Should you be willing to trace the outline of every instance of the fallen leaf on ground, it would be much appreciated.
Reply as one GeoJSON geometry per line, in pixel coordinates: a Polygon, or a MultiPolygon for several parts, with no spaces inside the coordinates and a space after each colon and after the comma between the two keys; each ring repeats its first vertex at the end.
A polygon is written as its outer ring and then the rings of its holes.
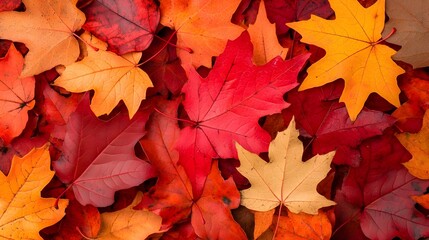
{"type": "Polygon", "coordinates": [[[427,44],[429,40],[429,6],[426,0],[413,0],[409,1],[393,0],[386,0],[386,10],[389,20],[386,24],[383,34],[385,36],[389,35],[390,32],[394,27],[397,31],[387,41],[401,46],[401,49],[393,57],[393,59],[403,61],[413,65],[414,68],[417,68],[429,66],[429,44],[427,44]]]}
{"type": "Polygon", "coordinates": [[[134,52],[119,56],[112,52],[102,50],[94,51],[89,50],[87,57],[80,61],[70,65],[62,72],[60,77],[55,80],[55,85],[62,87],[71,92],[83,92],[91,90],[95,91],[91,104],[92,111],[98,116],[105,114],[109,114],[119,102],[121,99],[128,108],[130,120],[135,115],[141,104],[141,101],[146,98],[146,89],[153,86],[148,75],[137,66],[141,57],[141,52],[134,52]]]}
{"type": "Polygon", "coordinates": [[[128,120],[128,115],[122,111],[110,120],[106,121],[99,120],[89,109],[89,95],[87,94],[80,103],[75,112],[71,115],[67,125],[67,130],[62,149],[62,155],[59,160],[53,162],[53,166],[59,179],[64,183],[68,185],[69,189],[73,189],[76,198],[81,205],[91,204],[97,207],[102,207],[110,205],[114,202],[114,194],[117,190],[124,189],[139,185],[144,181],[156,175],[155,171],[151,165],[135,156],[134,146],[137,142],[144,134],[144,125],[148,117],[148,112],[139,111],[132,120],[128,120]]]}
{"type": "Polygon", "coordinates": [[[218,58],[214,67],[206,78],[202,78],[196,70],[191,68],[188,73],[188,81],[181,90],[185,95],[183,102],[184,108],[190,119],[188,126],[182,129],[177,145],[180,156],[180,161],[192,183],[194,196],[200,196],[205,180],[209,172],[212,158],[236,158],[235,142],[239,143],[246,149],[257,154],[267,150],[271,136],[257,124],[260,117],[276,113],[289,106],[283,99],[284,94],[297,85],[297,76],[310,55],[302,55],[287,61],[277,57],[262,66],[255,66],[252,62],[252,46],[248,32],[244,32],[240,37],[233,41],[229,41],[225,50],[218,58]]]}
{"type": "Polygon", "coordinates": [[[85,16],[75,5],[78,0],[22,0],[26,7],[25,12],[18,12],[12,11],[0,12],[0,36],[4,39],[8,39],[17,42],[22,42],[28,47],[29,51],[25,58],[25,65],[21,75],[23,77],[35,75],[59,65],[67,65],[73,63],[79,57],[79,47],[77,39],[72,35],[75,31],[79,30],[85,21],[85,16]]]}
{"type": "Polygon", "coordinates": [[[153,38],[160,19],[160,15],[157,4],[152,0],[133,0],[129,1],[103,0],[95,0],[87,7],[83,9],[87,17],[87,20],[82,28],[92,33],[97,37],[109,44],[108,50],[121,55],[131,52],[142,51],[148,48],[153,38]]]}
{"type": "Polygon", "coordinates": [[[179,47],[176,52],[183,64],[192,65],[195,67],[204,66],[212,68],[212,56],[217,56],[222,52],[226,45],[228,39],[235,39],[242,33],[244,29],[237,25],[231,24],[231,19],[234,12],[238,6],[241,0],[231,0],[220,3],[215,0],[194,0],[186,1],[166,0],[161,2],[160,10],[162,14],[161,19],[161,24],[177,31],[177,44],[179,47]],[[190,48],[190,52],[181,48],[190,48]]]}
{"type": "Polygon", "coordinates": [[[0,237],[4,239],[43,239],[39,234],[40,230],[57,222],[65,215],[65,209],[68,204],[68,200],[60,199],[57,207],[55,206],[56,198],[41,198],[41,190],[50,182],[55,173],[50,170],[50,160],[48,148],[50,146],[47,144],[40,148],[35,148],[22,158],[15,156],[12,161],[11,170],[7,176],[0,172],[0,237]]]}
{"type": "Polygon", "coordinates": [[[28,118],[28,111],[32,109],[35,105],[34,96],[35,81],[34,77],[19,78],[24,63],[24,59],[20,53],[15,48],[14,44],[11,44],[8,52],[4,58],[0,59],[0,137],[6,144],[10,144],[11,140],[21,134],[26,125],[28,118]]]}
{"type": "Polygon", "coordinates": [[[254,46],[253,60],[256,65],[261,65],[265,64],[275,57],[279,56],[284,59],[285,59],[288,49],[283,47],[279,44],[275,30],[275,25],[270,23],[267,17],[264,1],[261,1],[256,21],[255,23],[250,25],[248,29],[249,34],[251,39],[254,46]]]}
{"type": "Polygon", "coordinates": [[[151,234],[159,232],[162,220],[160,216],[146,210],[135,210],[132,208],[141,201],[143,194],[138,192],[133,202],[126,208],[113,212],[101,213],[101,225],[100,232],[97,239],[104,240],[138,240],[145,239],[151,234]]]}
{"type": "Polygon", "coordinates": [[[326,20],[313,15],[309,20],[286,24],[304,36],[301,41],[306,43],[313,44],[326,50],[326,55],[320,60],[309,67],[307,71],[308,75],[298,90],[303,90],[324,85],[342,77],[346,83],[339,101],[345,103],[348,112],[352,121],[356,119],[369,95],[374,92],[378,94],[396,107],[400,106],[399,97],[400,90],[396,81],[396,77],[404,72],[390,57],[397,52],[385,45],[379,44],[384,23],[385,13],[385,0],[380,0],[368,8],[364,8],[356,0],[330,0],[329,2],[334,11],[336,16],[335,20],[326,20]]]}
{"type": "Polygon", "coordinates": [[[327,199],[318,193],[316,188],[320,181],[324,179],[329,171],[331,162],[335,152],[331,152],[324,155],[318,155],[305,162],[301,161],[303,149],[302,144],[298,138],[299,133],[295,128],[295,123],[293,119],[286,130],[278,133],[277,137],[271,142],[269,150],[269,157],[270,161],[267,163],[257,155],[246,150],[238,143],[236,145],[240,162],[239,172],[249,179],[252,186],[248,189],[241,191],[242,196],[241,205],[256,211],[268,211],[282,204],[286,206],[291,212],[296,213],[304,212],[310,214],[317,214],[319,208],[333,205],[336,203],[327,199]]]}
{"type": "Polygon", "coordinates": [[[397,137],[401,143],[412,155],[412,159],[404,164],[405,166],[412,175],[421,179],[429,179],[429,161],[428,157],[429,153],[429,144],[428,140],[429,134],[429,111],[426,111],[423,120],[423,125],[420,131],[416,134],[404,133],[398,134],[397,137]]]}

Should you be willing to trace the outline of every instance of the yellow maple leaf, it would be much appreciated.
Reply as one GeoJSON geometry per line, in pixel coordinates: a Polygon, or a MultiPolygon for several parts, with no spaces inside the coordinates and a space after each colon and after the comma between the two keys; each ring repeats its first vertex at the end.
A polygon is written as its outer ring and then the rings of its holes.
{"type": "Polygon", "coordinates": [[[161,217],[151,212],[144,210],[135,210],[132,208],[141,201],[143,194],[139,191],[132,203],[126,208],[113,212],[101,213],[101,228],[97,239],[104,240],[138,240],[145,239],[151,234],[159,232],[162,221],[161,217]]]}
{"type": "Polygon", "coordinates": [[[65,65],[75,62],[79,55],[79,45],[77,39],[73,36],[73,32],[78,31],[85,21],[85,16],[76,6],[77,0],[23,0],[26,10],[23,12],[9,11],[0,13],[0,34],[1,38],[23,43],[30,49],[25,58],[25,65],[21,75],[23,77],[35,75],[61,64],[65,65]]]}
{"type": "Polygon", "coordinates": [[[309,67],[307,76],[298,90],[303,90],[324,85],[342,77],[346,83],[340,101],[345,103],[351,120],[355,120],[369,95],[374,92],[378,94],[397,107],[400,105],[399,98],[400,89],[397,85],[396,77],[405,72],[390,57],[397,52],[384,45],[379,44],[384,24],[385,12],[385,0],[379,0],[369,8],[364,8],[355,0],[330,0],[330,5],[335,12],[336,20],[325,20],[312,14],[310,20],[286,24],[303,35],[302,42],[313,44],[326,50],[326,55],[319,61],[309,67]]]}
{"type": "Polygon", "coordinates": [[[256,211],[268,211],[282,204],[286,206],[291,212],[295,213],[304,212],[310,214],[317,214],[319,208],[336,204],[318,193],[316,189],[319,182],[326,176],[330,169],[330,165],[335,152],[330,152],[324,155],[318,155],[305,162],[301,161],[303,150],[302,142],[298,138],[299,133],[295,128],[295,122],[293,119],[287,128],[284,132],[279,132],[277,136],[271,143],[269,147],[269,157],[270,161],[267,163],[257,155],[246,150],[237,143],[236,146],[240,162],[240,166],[237,170],[247,178],[251,182],[251,187],[242,191],[241,205],[256,211]]]}
{"type": "Polygon", "coordinates": [[[254,46],[253,59],[254,63],[258,65],[262,65],[266,63],[275,57],[280,56],[284,59],[286,56],[288,49],[281,46],[278,41],[276,33],[275,24],[270,23],[267,17],[264,1],[261,1],[256,21],[254,24],[249,26],[248,31],[250,35],[252,42],[254,46]]]}
{"type": "Polygon", "coordinates": [[[148,74],[138,67],[138,64],[142,54],[141,52],[133,52],[120,56],[112,52],[103,50],[94,51],[88,48],[88,56],[80,61],[67,66],[59,78],[56,79],[54,84],[72,92],[82,92],[91,90],[95,91],[91,104],[91,110],[98,116],[105,114],[109,114],[122,99],[129,110],[129,117],[132,118],[137,111],[140,105],[142,100],[146,98],[146,89],[153,86],[148,74]]]}
{"type": "Polygon", "coordinates": [[[429,158],[428,160],[429,152],[429,144],[428,140],[429,136],[429,111],[426,111],[423,120],[423,125],[420,131],[416,134],[402,133],[397,135],[398,139],[401,143],[412,155],[412,159],[409,161],[404,163],[405,166],[412,175],[421,179],[429,179],[429,158]]]}
{"type": "Polygon", "coordinates": [[[9,174],[6,176],[0,171],[0,239],[42,239],[39,234],[40,230],[57,222],[65,215],[65,209],[68,204],[68,200],[60,199],[58,203],[58,210],[55,206],[56,199],[52,198],[41,198],[40,194],[42,190],[50,181],[55,174],[50,169],[49,145],[47,144],[39,148],[35,148],[22,158],[14,156],[9,174]]]}
{"type": "Polygon", "coordinates": [[[180,47],[190,48],[192,53],[179,48],[177,54],[183,64],[192,65],[197,68],[202,65],[211,68],[212,66],[212,56],[217,56],[223,51],[228,39],[234,39],[240,35],[244,29],[231,23],[231,19],[241,0],[218,1],[214,0],[192,0],[188,1],[166,0],[161,1],[160,10],[162,14],[160,22],[163,25],[171,28],[177,30],[177,45],[180,47]]]}

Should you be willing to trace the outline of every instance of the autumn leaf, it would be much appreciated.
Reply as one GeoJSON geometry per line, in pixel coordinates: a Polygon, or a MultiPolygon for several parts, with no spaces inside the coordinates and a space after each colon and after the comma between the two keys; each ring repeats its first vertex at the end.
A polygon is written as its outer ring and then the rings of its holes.
{"type": "Polygon", "coordinates": [[[70,118],[67,124],[67,130],[62,149],[62,155],[59,160],[53,162],[53,166],[59,179],[64,183],[67,184],[69,189],[73,189],[76,198],[81,205],[91,204],[97,207],[108,206],[114,202],[114,195],[115,191],[132,187],[137,185],[150,178],[155,176],[155,170],[146,162],[136,157],[134,150],[134,146],[137,142],[144,134],[144,124],[148,117],[148,112],[138,112],[132,120],[129,120],[127,114],[123,112],[120,113],[110,120],[106,121],[99,120],[89,109],[89,96],[86,95],[70,118]]]}
{"type": "Polygon", "coordinates": [[[356,0],[331,0],[330,4],[334,11],[336,16],[335,20],[326,20],[313,15],[309,20],[286,24],[303,35],[302,42],[313,44],[326,50],[326,55],[320,60],[308,68],[308,75],[298,90],[303,90],[324,85],[342,77],[346,83],[339,101],[345,103],[348,112],[352,121],[356,119],[370,93],[375,92],[395,106],[399,107],[399,89],[396,82],[396,77],[404,72],[390,57],[396,52],[385,45],[379,44],[384,40],[380,40],[384,22],[384,0],[380,0],[368,8],[363,8],[356,0]]]}
{"type": "Polygon", "coordinates": [[[122,99],[129,110],[129,115],[130,119],[135,115],[142,101],[146,96],[146,89],[153,86],[148,75],[138,67],[138,63],[141,57],[141,52],[134,52],[119,56],[112,52],[101,50],[97,51],[88,51],[88,56],[81,61],[71,64],[62,72],[60,77],[55,80],[55,85],[62,87],[71,92],[83,92],[91,90],[95,91],[94,97],[92,98],[91,107],[96,116],[100,116],[104,114],[109,114],[122,99]]]}
{"type": "Polygon", "coordinates": [[[47,144],[42,147],[33,149],[25,156],[21,158],[16,156],[13,158],[10,173],[6,176],[0,172],[0,189],[1,193],[0,200],[0,238],[5,239],[43,239],[39,234],[40,230],[57,222],[64,216],[66,208],[68,204],[68,200],[60,199],[58,203],[58,207],[55,207],[55,198],[42,198],[40,194],[43,188],[47,185],[54,175],[54,172],[50,170],[50,160],[48,148],[50,146],[47,144]]]}
{"type": "Polygon", "coordinates": [[[393,57],[393,59],[403,61],[413,65],[414,68],[417,68],[429,66],[429,46],[427,43],[429,39],[429,17],[427,13],[429,11],[429,7],[426,1],[422,0],[414,0],[405,2],[396,0],[388,0],[386,3],[386,10],[389,20],[386,24],[383,35],[387,36],[392,28],[396,28],[397,32],[389,38],[389,42],[399,45],[401,45],[401,49],[393,57]]]}
{"type": "MultiPolygon", "coordinates": [[[[329,240],[331,236],[332,231],[332,227],[330,222],[325,212],[319,210],[318,215],[311,215],[304,213],[296,214],[289,211],[288,212],[287,216],[280,216],[276,222],[274,224],[278,224],[278,229],[276,235],[274,239],[312,240],[329,240]]],[[[275,216],[274,219],[277,219],[275,216]]]]}
{"type": "Polygon", "coordinates": [[[23,77],[35,75],[59,65],[67,65],[72,63],[79,57],[79,45],[73,34],[75,31],[79,30],[85,21],[85,16],[75,5],[78,0],[22,0],[26,7],[26,11],[22,12],[9,11],[0,13],[0,36],[4,39],[8,39],[17,42],[22,42],[29,48],[29,52],[25,58],[25,65],[21,75],[23,77]]]}
{"type": "Polygon", "coordinates": [[[132,203],[126,208],[113,212],[101,213],[101,228],[97,239],[104,240],[136,240],[145,239],[151,234],[159,232],[162,220],[160,216],[146,210],[134,210],[133,207],[141,201],[143,194],[139,191],[132,203]]]}
{"type": "Polygon", "coordinates": [[[242,146],[252,152],[259,153],[267,150],[271,136],[257,124],[260,117],[278,112],[290,105],[283,100],[283,94],[297,85],[296,80],[298,73],[306,61],[309,55],[303,55],[287,61],[283,60],[279,57],[275,58],[265,65],[255,67],[251,60],[252,56],[252,46],[248,33],[244,32],[240,37],[233,41],[229,41],[224,52],[217,60],[216,64],[207,77],[203,79],[192,67],[188,73],[188,81],[181,90],[185,94],[183,105],[190,119],[191,126],[187,126],[182,129],[177,145],[180,156],[179,162],[184,168],[191,181],[194,195],[200,196],[205,179],[209,172],[212,158],[236,158],[235,142],[239,142],[242,146]]]}
{"type": "Polygon", "coordinates": [[[156,5],[153,0],[136,0],[121,2],[120,3],[114,0],[95,0],[87,7],[83,9],[88,19],[83,26],[83,29],[89,31],[102,40],[109,43],[108,50],[120,55],[131,52],[142,51],[148,48],[153,38],[160,19],[160,14],[156,5]]]}
{"type": "Polygon", "coordinates": [[[395,120],[394,118],[382,112],[364,108],[358,116],[355,121],[352,122],[343,103],[338,103],[338,99],[341,94],[343,86],[337,81],[323,86],[302,91],[292,90],[288,95],[287,101],[291,103],[291,107],[287,109],[291,111],[294,115],[302,136],[311,138],[311,149],[313,154],[324,154],[334,150],[337,150],[333,160],[334,164],[345,164],[356,167],[360,164],[360,156],[357,148],[364,140],[377,135],[381,135],[385,129],[394,124],[395,120]]]}
{"type": "Polygon", "coordinates": [[[288,49],[281,46],[278,41],[277,37],[275,33],[275,28],[274,24],[271,24],[267,18],[264,1],[261,1],[258,13],[258,16],[254,24],[249,26],[248,30],[251,39],[254,46],[254,50],[253,61],[256,65],[261,65],[265,64],[277,56],[279,56],[284,59],[286,56],[288,49]]]}
{"type": "Polygon", "coordinates": [[[263,0],[266,6],[268,18],[271,22],[276,23],[277,35],[284,35],[288,32],[289,28],[285,23],[301,20],[305,20],[309,19],[311,14],[326,18],[333,14],[333,12],[329,5],[328,0],[293,0],[287,1],[267,0],[263,0]]]}
{"type": "Polygon", "coordinates": [[[28,115],[27,112],[33,108],[35,104],[34,97],[35,79],[32,77],[20,78],[19,76],[21,73],[24,62],[22,55],[18,52],[13,44],[11,44],[9,50],[4,58],[0,59],[0,133],[0,137],[6,144],[10,143],[12,139],[18,136],[24,129],[28,119],[28,115]]]}
{"type": "Polygon", "coordinates": [[[429,135],[429,111],[426,111],[423,120],[423,125],[421,129],[418,133],[414,134],[404,133],[398,134],[397,137],[401,143],[412,155],[412,159],[404,164],[405,166],[412,175],[421,179],[429,179],[429,162],[427,157],[429,153],[429,144],[427,140],[429,135]]]}
{"type": "Polygon", "coordinates": [[[161,2],[160,10],[162,14],[161,17],[161,24],[177,31],[177,44],[179,47],[177,53],[183,64],[192,65],[195,67],[204,66],[212,68],[212,56],[217,56],[222,52],[226,45],[228,39],[235,39],[242,33],[244,29],[231,23],[231,19],[234,12],[237,8],[240,2],[239,0],[234,0],[226,1],[221,3],[215,0],[197,0],[183,1],[167,0],[161,2]],[[180,48],[189,48],[189,51],[180,48]]]}
{"type": "Polygon", "coordinates": [[[246,177],[247,177],[252,185],[251,188],[240,191],[242,195],[241,205],[256,211],[268,211],[282,204],[286,206],[291,212],[296,213],[304,212],[311,214],[317,214],[318,209],[324,207],[333,205],[336,203],[325,198],[316,191],[317,184],[326,176],[330,169],[330,165],[335,152],[331,152],[324,155],[318,155],[314,157],[306,162],[301,161],[303,147],[298,138],[299,133],[295,128],[295,123],[293,119],[285,131],[278,133],[278,136],[271,142],[269,152],[270,163],[266,162],[257,155],[246,150],[238,143],[236,145],[241,166],[237,170],[246,177]]]}
{"type": "Polygon", "coordinates": [[[159,214],[163,219],[163,228],[169,228],[176,225],[191,215],[191,223],[195,232],[200,238],[207,239],[246,239],[244,233],[231,215],[230,209],[238,208],[239,202],[239,193],[232,179],[223,180],[217,165],[217,161],[213,162],[201,196],[195,196],[192,192],[190,181],[182,167],[178,164],[179,156],[179,152],[173,147],[178,139],[180,132],[177,122],[174,119],[165,117],[166,114],[172,117],[177,114],[178,100],[173,101],[159,100],[157,108],[163,114],[157,113],[153,114],[149,122],[149,132],[140,142],[146,154],[156,168],[161,169],[157,183],[144,197],[142,201],[137,208],[139,209],[146,208],[159,214]]]}
{"type": "Polygon", "coordinates": [[[341,187],[336,194],[335,200],[338,204],[335,209],[336,215],[336,224],[332,239],[344,239],[350,236],[364,236],[358,239],[372,239],[389,240],[395,237],[403,239],[416,239],[429,236],[429,219],[414,207],[415,203],[410,196],[422,194],[429,186],[429,182],[421,180],[409,174],[402,163],[408,160],[410,156],[404,148],[392,134],[386,134],[367,141],[360,148],[362,159],[360,166],[356,168],[351,168],[344,180],[341,187]]]}

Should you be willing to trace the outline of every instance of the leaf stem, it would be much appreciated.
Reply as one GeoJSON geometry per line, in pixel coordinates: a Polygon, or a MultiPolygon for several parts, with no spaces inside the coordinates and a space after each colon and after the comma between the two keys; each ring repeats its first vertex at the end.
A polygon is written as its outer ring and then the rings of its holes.
{"type": "Polygon", "coordinates": [[[396,31],[396,28],[392,28],[391,32],[384,38],[383,38],[372,44],[373,45],[375,45],[385,41],[391,37],[396,31]]]}

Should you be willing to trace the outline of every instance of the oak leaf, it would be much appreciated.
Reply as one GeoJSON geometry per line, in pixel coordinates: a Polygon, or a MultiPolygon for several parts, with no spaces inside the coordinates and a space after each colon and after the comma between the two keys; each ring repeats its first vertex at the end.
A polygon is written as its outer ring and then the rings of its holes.
{"type": "Polygon", "coordinates": [[[316,189],[318,183],[325,178],[330,169],[330,165],[335,152],[330,152],[324,155],[318,155],[305,162],[301,161],[303,149],[302,144],[298,138],[299,133],[295,128],[295,122],[293,119],[285,131],[278,133],[277,137],[271,142],[269,150],[269,157],[270,161],[267,163],[257,155],[246,150],[238,143],[236,144],[238,155],[241,165],[237,170],[246,177],[247,177],[252,185],[250,188],[241,191],[242,198],[240,204],[254,211],[268,211],[282,204],[286,206],[291,212],[296,213],[304,212],[310,214],[317,214],[319,208],[333,205],[336,203],[327,199],[318,193],[316,189]]]}
{"type": "Polygon", "coordinates": [[[429,111],[426,111],[423,120],[423,125],[420,131],[416,134],[404,133],[398,134],[397,137],[401,143],[412,155],[412,159],[404,164],[405,166],[412,175],[421,179],[429,179],[429,160],[427,156],[429,155],[429,143],[427,140],[429,136],[429,111]]]}
{"type": "Polygon", "coordinates": [[[395,51],[385,45],[379,44],[384,23],[385,13],[385,0],[380,0],[368,8],[364,8],[356,0],[331,0],[330,4],[334,11],[336,16],[335,20],[326,20],[313,15],[309,20],[286,24],[303,35],[302,42],[313,44],[326,50],[326,55],[320,60],[308,68],[308,75],[298,90],[304,90],[323,85],[341,78],[345,80],[345,86],[339,101],[345,103],[348,112],[352,121],[356,119],[370,93],[375,92],[395,106],[400,106],[399,95],[400,90],[396,82],[396,77],[404,72],[391,58],[395,51]]]}
{"type": "Polygon", "coordinates": [[[249,26],[248,31],[250,35],[254,47],[253,62],[257,65],[261,65],[265,64],[278,55],[284,59],[286,56],[288,49],[283,47],[279,44],[275,30],[275,25],[270,23],[267,17],[264,1],[261,1],[256,21],[255,23],[249,26]]]}
{"type": "Polygon", "coordinates": [[[161,20],[161,24],[177,31],[177,45],[182,48],[190,48],[191,52],[178,48],[177,53],[183,64],[192,65],[195,67],[204,66],[212,68],[212,56],[218,56],[225,47],[228,39],[235,39],[242,33],[244,29],[237,25],[231,24],[231,19],[241,0],[233,0],[222,2],[214,0],[195,0],[185,1],[167,0],[161,2],[160,10],[162,13],[161,20]]]}
{"type": "Polygon", "coordinates": [[[191,181],[195,196],[200,196],[205,179],[209,172],[212,158],[236,158],[235,142],[239,142],[242,146],[252,152],[259,153],[267,150],[271,136],[258,125],[259,118],[267,115],[276,113],[289,106],[283,99],[284,94],[297,85],[297,76],[309,55],[302,55],[287,61],[282,60],[279,56],[263,66],[255,66],[252,62],[252,46],[248,33],[244,32],[240,37],[233,41],[229,41],[223,54],[219,56],[214,67],[205,80],[192,68],[188,74],[189,79],[181,91],[185,94],[183,105],[190,119],[191,125],[182,129],[177,145],[180,155],[179,164],[183,165],[191,181]]]}
{"type": "Polygon", "coordinates": [[[159,232],[162,220],[160,216],[146,210],[135,210],[132,208],[141,201],[143,194],[138,192],[132,203],[126,208],[113,212],[101,213],[101,227],[97,239],[104,240],[136,240],[145,239],[151,234],[159,232]]]}
{"type": "Polygon", "coordinates": [[[25,12],[19,12],[9,11],[0,13],[0,36],[4,39],[8,39],[17,42],[22,42],[30,49],[25,58],[25,65],[21,75],[22,77],[35,75],[59,65],[67,65],[72,63],[79,57],[79,47],[77,39],[73,35],[75,31],[79,30],[85,21],[85,16],[75,5],[78,0],[22,0],[26,8],[25,12]]]}
{"type": "Polygon", "coordinates": [[[76,198],[81,205],[91,204],[97,207],[107,206],[113,203],[114,199],[114,194],[117,190],[129,188],[138,185],[144,181],[156,175],[154,169],[146,162],[136,157],[134,150],[134,146],[137,142],[144,134],[144,124],[148,117],[148,112],[139,111],[132,120],[129,120],[127,114],[122,112],[118,114],[109,121],[104,121],[100,120],[93,114],[89,108],[89,95],[87,94],[80,103],[75,112],[71,115],[67,125],[67,130],[62,148],[62,155],[59,160],[53,162],[53,166],[59,179],[69,187],[74,193],[76,198]]]}
{"type": "Polygon", "coordinates": [[[40,194],[42,190],[50,181],[54,175],[54,172],[50,170],[50,160],[48,148],[50,146],[47,144],[40,148],[35,148],[22,158],[15,156],[12,161],[11,170],[7,176],[0,172],[0,238],[5,239],[42,239],[39,234],[40,230],[57,222],[65,215],[65,209],[68,204],[68,200],[60,199],[56,208],[55,204],[56,200],[53,198],[42,198],[40,194]]]}
{"type": "Polygon", "coordinates": [[[131,52],[142,51],[146,49],[151,43],[160,19],[160,14],[156,5],[153,0],[141,0],[123,1],[119,2],[115,0],[95,0],[87,7],[83,9],[88,19],[83,26],[83,29],[89,31],[102,40],[109,44],[108,49],[120,55],[131,52]]]}
{"type": "Polygon", "coordinates": [[[413,65],[414,68],[417,68],[429,66],[429,46],[427,43],[429,40],[429,6],[425,0],[412,0],[407,2],[396,0],[388,0],[386,3],[386,10],[389,20],[386,24],[383,34],[384,36],[388,35],[392,28],[396,28],[397,32],[389,38],[389,42],[402,46],[398,53],[393,56],[393,59],[403,61],[413,65]]]}
{"type": "Polygon", "coordinates": [[[62,87],[71,92],[82,92],[91,90],[95,91],[91,104],[92,111],[98,116],[105,114],[109,114],[122,99],[129,110],[129,117],[132,118],[136,113],[142,101],[146,96],[146,89],[153,86],[149,76],[137,66],[141,56],[141,52],[134,52],[119,56],[112,52],[101,50],[96,51],[88,50],[88,56],[82,60],[66,67],[59,78],[55,80],[55,85],[62,87]]]}
{"type": "Polygon", "coordinates": [[[15,48],[14,44],[11,44],[9,50],[4,58],[0,59],[0,129],[0,137],[6,144],[10,143],[12,139],[19,135],[24,129],[28,119],[28,111],[32,109],[35,105],[34,96],[35,81],[34,77],[19,78],[24,63],[24,59],[20,53],[15,48]]]}

